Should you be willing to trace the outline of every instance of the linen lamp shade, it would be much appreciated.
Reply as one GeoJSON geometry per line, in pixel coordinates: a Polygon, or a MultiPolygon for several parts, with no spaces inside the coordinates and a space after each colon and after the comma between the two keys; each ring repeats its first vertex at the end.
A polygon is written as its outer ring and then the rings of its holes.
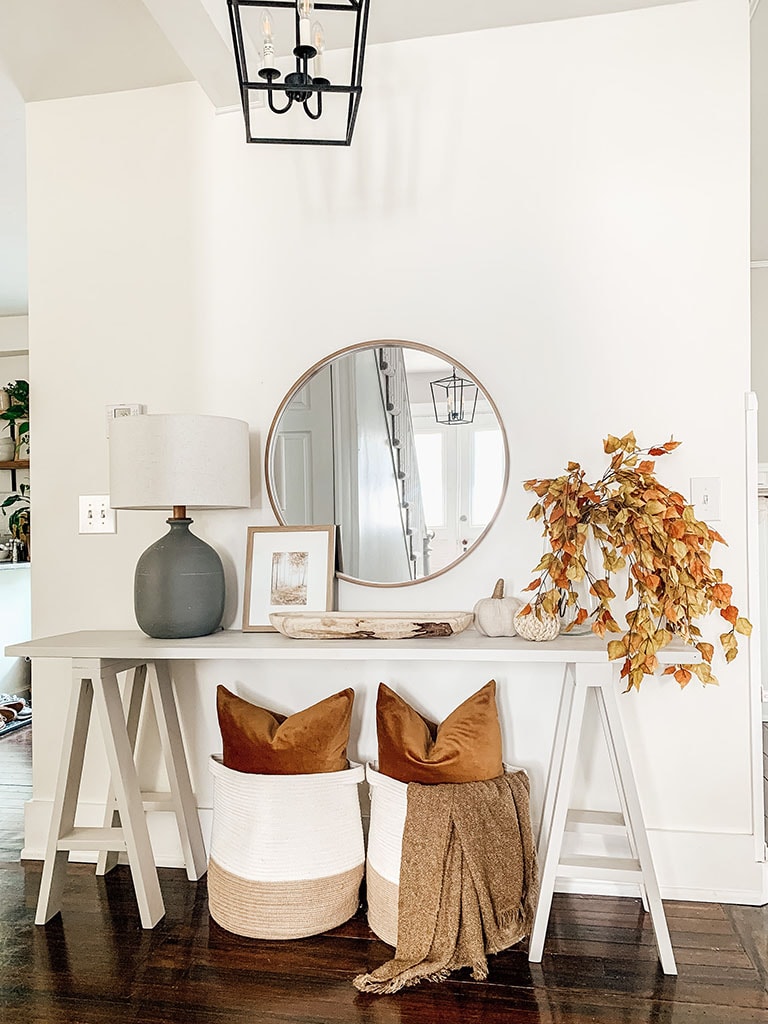
{"type": "Polygon", "coordinates": [[[250,501],[250,483],[248,425],[245,421],[219,416],[154,414],[116,418],[110,425],[110,505],[117,509],[171,509],[174,505],[197,509],[249,507],[250,501]]]}
{"type": "Polygon", "coordinates": [[[250,478],[248,424],[244,421],[218,416],[156,414],[118,418],[110,424],[110,503],[113,508],[147,510],[173,509],[168,533],[142,553],[135,571],[134,605],[138,626],[151,637],[178,638],[206,635],[220,628],[224,607],[224,572],[220,557],[214,549],[190,532],[186,509],[218,509],[250,506],[250,478]]]}

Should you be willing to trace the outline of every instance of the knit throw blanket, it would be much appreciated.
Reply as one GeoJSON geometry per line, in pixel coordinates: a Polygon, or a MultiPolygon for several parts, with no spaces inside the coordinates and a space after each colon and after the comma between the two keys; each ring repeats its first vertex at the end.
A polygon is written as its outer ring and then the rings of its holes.
{"type": "Polygon", "coordinates": [[[530,820],[528,775],[521,770],[489,781],[457,784],[408,784],[407,811],[403,838],[398,911],[398,940],[394,958],[369,974],[356,976],[353,983],[360,991],[381,994],[392,993],[425,980],[443,981],[456,969],[470,966],[474,980],[488,977],[487,955],[509,948],[530,933],[538,895],[538,877],[536,855],[530,820]]]}

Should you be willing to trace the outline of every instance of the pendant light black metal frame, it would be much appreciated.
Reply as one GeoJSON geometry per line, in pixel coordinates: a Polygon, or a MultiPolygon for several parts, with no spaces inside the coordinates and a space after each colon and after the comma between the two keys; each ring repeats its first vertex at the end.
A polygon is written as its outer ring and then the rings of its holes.
{"type": "Polygon", "coordinates": [[[474,422],[479,390],[478,386],[474,381],[457,375],[455,367],[452,367],[452,375],[430,382],[430,386],[436,422],[445,425],[460,425],[474,422]],[[445,413],[441,415],[439,403],[445,406],[445,413]],[[438,389],[441,393],[438,400],[438,389]]]}
{"type": "Polygon", "coordinates": [[[351,68],[348,84],[334,84],[324,78],[311,78],[307,62],[318,54],[314,47],[299,43],[299,14],[295,14],[296,45],[293,51],[296,61],[296,70],[286,75],[284,80],[279,81],[279,72],[270,68],[261,68],[258,73],[262,80],[255,80],[248,67],[241,15],[241,8],[277,9],[296,9],[295,0],[227,0],[245,125],[247,143],[350,146],[362,92],[362,78],[370,0],[339,0],[332,2],[315,1],[314,8],[315,12],[329,11],[346,13],[355,21],[351,68]],[[284,113],[295,103],[303,104],[308,117],[314,121],[322,116],[322,94],[345,94],[348,98],[345,138],[304,138],[255,136],[252,130],[249,99],[252,93],[261,93],[266,96],[269,109],[278,115],[284,113]],[[288,101],[282,108],[274,105],[274,94],[281,94],[288,101]],[[314,112],[309,105],[313,96],[316,97],[314,112]]]}

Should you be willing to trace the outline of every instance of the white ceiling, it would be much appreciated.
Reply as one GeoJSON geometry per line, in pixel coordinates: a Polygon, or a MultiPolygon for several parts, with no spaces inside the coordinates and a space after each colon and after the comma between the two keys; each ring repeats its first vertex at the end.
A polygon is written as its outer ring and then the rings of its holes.
{"type": "MultiPolygon", "coordinates": [[[[24,102],[133,89],[196,79],[216,106],[234,105],[238,100],[225,0],[68,0],[3,0],[0,4],[0,316],[23,314],[27,309],[24,164],[24,102]]],[[[369,44],[539,21],[603,14],[691,0],[371,0],[369,44]]],[[[768,0],[752,19],[759,52],[768,53],[768,0]]],[[[760,97],[764,102],[762,124],[768,125],[768,67],[758,66],[760,97]]],[[[768,167],[768,143],[755,151],[754,167],[768,167]]],[[[768,202],[764,216],[759,217],[761,235],[768,243],[768,202]]]]}

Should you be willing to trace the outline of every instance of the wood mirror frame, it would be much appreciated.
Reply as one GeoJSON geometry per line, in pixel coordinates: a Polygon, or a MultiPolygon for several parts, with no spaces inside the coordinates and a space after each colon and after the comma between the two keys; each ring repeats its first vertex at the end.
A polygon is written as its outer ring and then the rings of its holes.
{"type": "MultiPolygon", "coordinates": [[[[506,494],[509,477],[509,444],[496,403],[473,374],[449,354],[413,341],[377,340],[347,346],[315,362],[288,391],[274,415],[267,436],[264,457],[264,471],[268,500],[279,523],[288,526],[338,524],[340,565],[336,578],[368,587],[406,587],[434,579],[468,557],[493,525],[506,494]],[[398,410],[387,409],[389,378],[399,376],[390,366],[381,370],[382,349],[388,353],[392,363],[403,368],[407,356],[434,367],[426,372],[431,379],[455,371],[477,387],[479,421],[474,422],[471,436],[497,430],[498,495],[485,504],[494,509],[482,522],[462,527],[468,539],[459,541],[458,533],[449,543],[463,546],[453,557],[445,554],[435,568],[431,554],[437,531],[430,530],[420,555],[418,538],[413,552],[414,527],[407,524],[415,503],[402,500],[402,480],[398,478],[398,460],[405,458],[400,438],[395,436],[398,410]],[[379,517],[382,503],[351,484],[334,467],[345,458],[336,451],[338,443],[346,444],[351,474],[378,461],[383,472],[388,459],[389,477],[386,486],[392,486],[401,519],[386,526],[376,525],[368,546],[359,543],[366,503],[379,517]],[[391,535],[389,553],[402,543],[403,564],[416,574],[387,580],[367,578],[385,572],[354,572],[351,567],[371,568],[360,561],[360,550],[386,549],[387,531],[391,535]],[[382,425],[375,443],[361,430],[357,413],[374,410],[382,425]],[[321,409],[328,423],[327,445],[313,443],[312,417],[321,409]],[[291,457],[303,473],[303,491],[298,502],[286,497],[297,490],[288,471],[291,457]],[[325,495],[307,497],[306,473],[309,467],[325,495]],[[355,403],[339,401],[339,394],[348,393],[354,388],[355,403]],[[344,509],[354,509],[347,518],[354,523],[354,531],[344,527],[344,509]],[[290,429],[283,416],[294,416],[296,429],[290,429]],[[327,391],[329,401],[319,399],[315,392],[327,391]],[[350,427],[354,428],[355,444],[349,443],[350,427]],[[386,437],[386,458],[379,442],[386,437]],[[359,451],[361,444],[368,447],[361,459],[359,451]],[[375,354],[372,361],[363,353],[375,354]]],[[[456,448],[464,425],[438,426],[435,413],[422,392],[420,402],[410,401],[410,413],[417,406],[424,422],[428,405],[435,431],[456,448]]],[[[455,490],[450,496],[456,510],[460,499],[455,490]]],[[[391,564],[386,554],[379,553],[380,563],[391,564]]],[[[469,502],[466,484],[464,502],[469,502]]],[[[410,457],[415,464],[415,448],[410,457]]],[[[462,517],[467,521],[468,507],[462,517]]]]}

